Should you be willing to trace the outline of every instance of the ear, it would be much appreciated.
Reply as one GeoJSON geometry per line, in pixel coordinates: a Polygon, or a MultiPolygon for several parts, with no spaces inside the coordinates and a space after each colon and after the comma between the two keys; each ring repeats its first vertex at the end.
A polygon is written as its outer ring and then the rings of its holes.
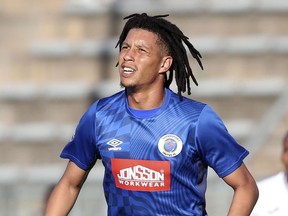
{"type": "Polygon", "coordinates": [[[159,73],[166,73],[170,68],[173,62],[173,58],[170,56],[164,56],[162,59],[161,65],[160,66],[159,73]]]}

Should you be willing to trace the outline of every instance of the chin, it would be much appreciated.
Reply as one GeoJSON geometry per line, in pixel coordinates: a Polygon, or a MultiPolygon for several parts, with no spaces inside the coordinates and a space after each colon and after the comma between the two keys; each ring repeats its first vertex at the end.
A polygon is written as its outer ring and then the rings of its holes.
{"type": "Polygon", "coordinates": [[[130,83],[126,83],[120,82],[120,86],[123,88],[135,88],[136,86],[131,83],[129,84],[130,83]]]}

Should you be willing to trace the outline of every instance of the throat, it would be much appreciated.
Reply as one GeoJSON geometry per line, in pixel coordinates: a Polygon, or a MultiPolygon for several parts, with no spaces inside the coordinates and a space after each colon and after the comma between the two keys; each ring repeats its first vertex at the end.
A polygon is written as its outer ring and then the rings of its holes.
{"type": "Polygon", "coordinates": [[[129,106],[134,109],[145,110],[149,110],[157,108],[161,106],[163,102],[165,97],[165,93],[164,88],[162,92],[138,93],[132,93],[128,91],[127,90],[128,102],[129,106]]]}

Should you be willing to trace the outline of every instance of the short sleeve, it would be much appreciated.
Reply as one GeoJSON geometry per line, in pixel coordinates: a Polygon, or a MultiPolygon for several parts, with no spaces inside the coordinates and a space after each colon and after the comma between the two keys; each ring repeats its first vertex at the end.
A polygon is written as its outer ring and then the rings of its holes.
{"type": "Polygon", "coordinates": [[[236,141],[229,133],[223,122],[217,114],[212,110],[210,106],[206,105],[200,114],[196,130],[196,144],[202,158],[210,167],[214,169],[218,176],[222,178],[233,172],[235,170],[242,164],[243,160],[249,153],[248,151],[236,142],[236,141]]]}
{"type": "Polygon", "coordinates": [[[80,120],[75,131],[74,136],[70,142],[68,142],[61,153],[60,157],[63,158],[68,159],[72,161],[80,168],[84,170],[90,169],[95,163],[99,154],[96,148],[95,133],[95,117],[97,102],[96,102],[87,110],[80,120]]]}

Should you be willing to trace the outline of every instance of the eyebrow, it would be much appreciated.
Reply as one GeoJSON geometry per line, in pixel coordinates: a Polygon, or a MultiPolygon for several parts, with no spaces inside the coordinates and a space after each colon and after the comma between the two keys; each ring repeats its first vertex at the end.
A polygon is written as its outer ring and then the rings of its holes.
{"type": "MultiPolygon", "coordinates": [[[[145,45],[143,42],[138,43],[140,42],[136,43],[135,46],[135,47],[139,48],[143,48],[148,51],[152,50],[151,49],[150,46],[145,45]]],[[[129,45],[129,43],[125,41],[122,43],[122,47],[124,45],[131,47],[131,45],[129,45]]]]}
{"type": "Polygon", "coordinates": [[[121,46],[126,45],[130,46],[129,45],[128,43],[124,41],[121,46]]]}

